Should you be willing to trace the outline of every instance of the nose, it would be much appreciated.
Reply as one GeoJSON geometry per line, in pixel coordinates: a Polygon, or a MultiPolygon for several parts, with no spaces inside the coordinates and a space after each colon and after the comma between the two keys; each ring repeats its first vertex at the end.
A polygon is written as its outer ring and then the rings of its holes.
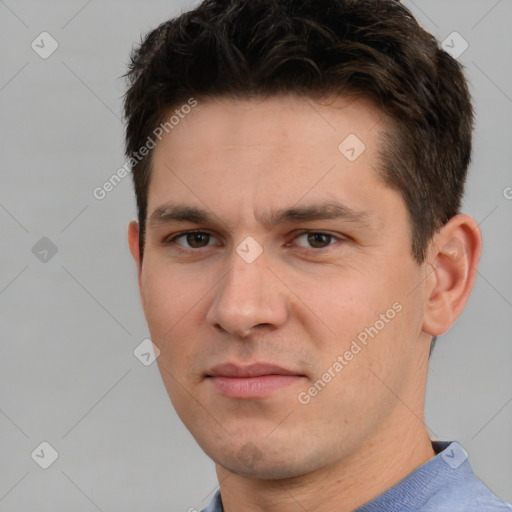
{"type": "Polygon", "coordinates": [[[255,332],[264,328],[271,330],[278,328],[286,322],[288,315],[288,307],[286,295],[286,289],[276,276],[274,271],[269,268],[267,259],[264,252],[252,263],[247,262],[234,251],[230,261],[230,269],[218,285],[214,299],[207,314],[207,322],[218,330],[236,337],[248,337],[255,332]]]}

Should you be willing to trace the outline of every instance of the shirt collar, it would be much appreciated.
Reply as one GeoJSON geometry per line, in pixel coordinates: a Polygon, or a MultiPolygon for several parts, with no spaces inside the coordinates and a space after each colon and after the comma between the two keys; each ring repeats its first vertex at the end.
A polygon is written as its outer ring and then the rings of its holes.
{"type": "Polygon", "coordinates": [[[391,510],[398,512],[405,510],[418,509],[424,504],[443,487],[454,483],[454,481],[463,479],[473,474],[471,467],[467,459],[467,454],[463,449],[460,444],[454,441],[432,441],[432,445],[436,455],[419,467],[398,483],[369,502],[358,508],[355,512],[380,512],[384,510],[391,510]]]}

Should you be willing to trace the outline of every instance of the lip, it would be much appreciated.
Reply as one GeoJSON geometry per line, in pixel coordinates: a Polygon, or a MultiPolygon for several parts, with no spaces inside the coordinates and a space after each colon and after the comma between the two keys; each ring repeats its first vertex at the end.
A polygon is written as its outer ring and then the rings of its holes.
{"type": "Polygon", "coordinates": [[[220,376],[225,377],[235,377],[244,378],[257,377],[269,375],[299,375],[296,371],[289,370],[274,364],[258,362],[248,365],[238,365],[235,363],[225,363],[214,366],[207,374],[207,376],[212,377],[220,376]]]}
{"type": "Polygon", "coordinates": [[[225,363],[213,367],[206,375],[207,380],[210,381],[217,391],[223,395],[231,398],[252,399],[265,398],[288,386],[298,382],[302,382],[306,377],[302,374],[273,364],[265,363],[256,363],[249,365],[243,366],[232,363],[225,363]]]}

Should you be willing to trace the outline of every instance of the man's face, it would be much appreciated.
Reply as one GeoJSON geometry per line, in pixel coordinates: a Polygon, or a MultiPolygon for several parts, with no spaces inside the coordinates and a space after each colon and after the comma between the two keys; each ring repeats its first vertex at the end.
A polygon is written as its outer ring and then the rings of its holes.
{"type": "MultiPolygon", "coordinates": [[[[149,191],[145,251],[139,277],[142,302],[153,342],[162,351],[157,361],[169,395],[178,414],[204,451],[220,465],[235,473],[263,478],[283,478],[307,473],[343,460],[365,445],[383,441],[408,421],[421,413],[430,338],[422,331],[425,300],[424,281],[428,268],[415,262],[412,256],[408,214],[400,195],[384,185],[378,176],[378,135],[385,127],[382,114],[370,103],[339,98],[330,107],[292,95],[252,101],[219,100],[200,103],[155,147],[149,191]]],[[[132,251],[137,246],[132,228],[132,251]]]]}

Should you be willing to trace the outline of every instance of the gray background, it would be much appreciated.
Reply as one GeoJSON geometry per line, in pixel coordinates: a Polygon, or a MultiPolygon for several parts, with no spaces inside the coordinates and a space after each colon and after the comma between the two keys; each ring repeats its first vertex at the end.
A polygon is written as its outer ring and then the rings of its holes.
{"type": "MultiPolygon", "coordinates": [[[[174,413],[155,364],[144,366],[132,352],[148,333],[139,303],[135,268],[126,244],[126,226],[136,213],[129,176],[100,202],[91,194],[124,163],[121,114],[122,79],[131,46],[150,28],[196,3],[181,1],[0,0],[0,35],[2,51],[0,84],[2,181],[0,203],[2,234],[0,289],[2,341],[0,363],[0,512],[172,511],[205,506],[217,485],[213,463],[202,453],[174,413]],[[42,59],[30,46],[42,31],[48,31],[60,46],[48,59],[42,59]],[[43,440],[58,450],[58,459],[45,471],[30,456],[43,440]],[[42,261],[45,241],[31,250],[43,236],[51,240],[58,252],[42,261]]],[[[511,34],[512,4],[511,0],[406,1],[425,28],[441,40],[457,30],[470,46],[459,58],[466,66],[477,113],[474,156],[463,210],[481,223],[485,247],[474,291],[467,307],[450,332],[439,338],[431,363],[427,400],[427,425],[437,438],[461,441],[478,476],[497,494],[512,502],[512,346],[510,333],[512,328],[512,199],[512,172],[512,109],[511,34]]]]}

